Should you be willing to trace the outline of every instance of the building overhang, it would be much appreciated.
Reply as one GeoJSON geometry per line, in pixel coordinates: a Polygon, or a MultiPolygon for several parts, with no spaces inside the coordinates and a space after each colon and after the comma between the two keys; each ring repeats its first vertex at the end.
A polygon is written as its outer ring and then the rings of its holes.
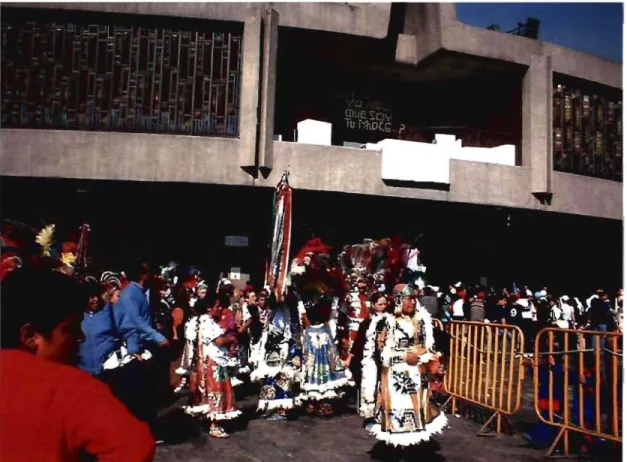
{"type": "Polygon", "coordinates": [[[550,57],[553,71],[615,88],[622,88],[622,66],[618,63],[557,45],[528,38],[470,26],[457,20],[454,4],[410,4],[408,8],[404,33],[399,35],[396,52],[396,62],[404,64],[423,67],[439,66],[440,60],[449,59],[450,53],[488,59],[525,67],[530,67],[534,56],[550,57]]]}

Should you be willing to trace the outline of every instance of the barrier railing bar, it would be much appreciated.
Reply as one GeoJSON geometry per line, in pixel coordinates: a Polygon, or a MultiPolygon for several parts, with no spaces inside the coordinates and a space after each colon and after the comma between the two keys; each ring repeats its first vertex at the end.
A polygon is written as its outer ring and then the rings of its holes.
{"type": "MultiPolygon", "coordinates": [[[[601,409],[600,392],[601,370],[601,361],[600,340],[597,336],[595,344],[595,361],[596,369],[595,367],[596,378],[595,389],[596,423],[596,431],[601,434],[601,409]]],[[[583,422],[580,422],[580,425],[583,425],[583,422]]]]}
{"type": "Polygon", "coordinates": [[[507,350],[507,337],[505,334],[502,338],[502,347],[501,366],[500,373],[499,396],[499,408],[502,409],[503,407],[504,390],[505,370],[506,364],[505,358],[505,354],[507,350]]]}
{"type": "Polygon", "coordinates": [[[494,358],[493,365],[493,374],[491,384],[489,391],[492,402],[491,406],[496,409],[496,392],[499,361],[499,357],[495,354],[498,352],[498,336],[494,336],[494,342],[492,345],[494,358]]]}
{"type": "MultiPolygon", "coordinates": [[[[619,420],[618,397],[618,376],[619,370],[616,356],[612,356],[612,399],[613,407],[612,405],[613,417],[613,432],[615,436],[619,437],[619,420]]],[[[618,340],[617,336],[612,338],[613,348],[614,351],[618,350],[618,340]]]]}
{"type": "MultiPolygon", "coordinates": [[[[479,397],[482,396],[483,385],[484,383],[483,366],[485,363],[485,354],[480,352],[479,375],[479,383],[477,389],[477,394],[479,397]]],[[[490,332],[482,329],[480,335],[480,345],[483,347],[485,344],[485,336],[486,338],[485,332],[490,332]]]]}
{"type": "MultiPolygon", "coordinates": [[[[569,399],[569,362],[570,356],[565,354],[564,361],[564,371],[563,375],[564,379],[563,400],[564,404],[563,408],[564,418],[566,422],[570,422],[569,415],[569,408],[568,404],[570,400],[569,399]]],[[[568,454],[569,442],[569,432],[567,429],[564,433],[564,445],[566,454],[568,454]]],[[[569,350],[569,338],[568,334],[564,334],[563,339],[564,343],[563,343],[565,350],[569,350]]]]}
{"type": "MultiPolygon", "coordinates": [[[[553,379],[553,375],[551,372],[549,375],[549,410],[550,420],[552,424],[553,422],[553,379]]],[[[549,351],[552,355],[553,351],[554,342],[553,331],[549,331],[549,351]]]]}
{"type": "MultiPolygon", "coordinates": [[[[511,384],[513,380],[514,374],[514,360],[512,359],[510,362],[508,382],[511,386],[508,386],[507,403],[507,410],[509,411],[511,410],[512,388],[511,384]]],[[[510,358],[514,358],[515,352],[516,342],[515,344],[516,336],[515,330],[513,336],[512,334],[510,349],[510,358]]],[[[505,338],[507,336],[502,336],[505,338]]]]}
{"type": "MultiPolygon", "coordinates": [[[[470,396],[474,399],[477,399],[477,395],[475,394],[476,390],[477,366],[477,351],[475,348],[473,351],[473,366],[471,388],[471,392],[470,396]]],[[[473,329],[474,333],[473,337],[475,345],[477,342],[477,338],[479,334],[476,329],[473,329]]],[[[479,376],[480,381],[482,376],[479,376]]],[[[481,357],[480,360],[481,362],[481,357]]]]}
{"type": "MultiPolygon", "coordinates": [[[[579,421],[580,425],[583,425],[584,419],[584,385],[580,380],[578,387],[579,393],[578,400],[579,398],[579,421]]],[[[579,354],[579,370],[582,371],[584,370],[584,357],[583,355],[584,351],[584,347],[579,354]]],[[[585,346],[585,339],[582,335],[578,339],[579,343],[582,347],[585,346]]]]}
{"type": "MultiPolygon", "coordinates": [[[[576,353],[595,352],[596,350],[594,347],[589,349],[565,350],[566,351],[543,352],[538,352],[537,356],[556,356],[566,354],[576,353]]],[[[609,353],[619,357],[623,357],[623,354],[613,350],[605,348],[601,348],[601,351],[609,353]]]]}

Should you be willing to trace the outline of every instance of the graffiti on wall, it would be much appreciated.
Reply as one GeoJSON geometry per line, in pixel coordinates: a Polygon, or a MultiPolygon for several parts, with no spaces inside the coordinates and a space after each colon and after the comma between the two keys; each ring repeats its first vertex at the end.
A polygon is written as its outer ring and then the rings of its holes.
{"type": "Polygon", "coordinates": [[[382,101],[358,97],[354,93],[345,97],[344,118],[345,128],[349,129],[385,133],[393,133],[392,118],[391,110],[382,101]]]}

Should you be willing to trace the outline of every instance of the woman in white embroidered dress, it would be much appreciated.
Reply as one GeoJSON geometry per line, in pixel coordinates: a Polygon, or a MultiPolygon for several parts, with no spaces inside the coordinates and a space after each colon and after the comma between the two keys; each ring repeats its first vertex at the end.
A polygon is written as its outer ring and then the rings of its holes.
{"type": "Polygon", "coordinates": [[[381,370],[381,354],[384,343],[385,328],[391,321],[392,315],[387,312],[388,302],[386,295],[382,293],[377,293],[371,297],[371,311],[369,319],[365,320],[360,327],[357,339],[354,344],[349,361],[352,370],[359,369],[358,374],[352,374],[359,378],[359,413],[362,418],[373,419],[381,370]]]}
{"type": "Polygon", "coordinates": [[[438,358],[434,348],[433,328],[431,317],[424,307],[418,306],[412,288],[407,285],[400,285],[395,288],[397,299],[394,319],[388,322],[380,338],[383,342],[381,354],[381,374],[375,411],[375,423],[367,425],[367,430],[379,440],[394,446],[410,446],[429,440],[433,434],[440,433],[447,422],[446,416],[430,401],[429,372],[438,369],[438,358]]]}
{"type": "Polygon", "coordinates": [[[232,366],[232,361],[229,355],[229,346],[236,343],[236,337],[232,335],[225,335],[225,331],[216,323],[215,318],[220,316],[220,307],[214,305],[207,314],[196,316],[189,320],[186,326],[186,336],[187,340],[183,360],[187,364],[182,364],[183,369],[190,371],[190,388],[192,393],[190,405],[184,408],[185,412],[194,416],[200,416],[210,421],[210,436],[218,438],[225,438],[229,436],[217,422],[235,418],[242,414],[235,408],[235,396],[228,372],[228,368],[232,366]]]}

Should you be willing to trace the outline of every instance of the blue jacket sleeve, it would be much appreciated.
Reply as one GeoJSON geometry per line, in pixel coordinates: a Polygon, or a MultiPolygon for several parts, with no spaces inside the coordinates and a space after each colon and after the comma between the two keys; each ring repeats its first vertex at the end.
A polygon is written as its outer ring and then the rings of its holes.
{"type": "Polygon", "coordinates": [[[153,342],[159,344],[165,340],[165,337],[152,327],[152,323],[150,307],[147,300],[143,294],[138,294],[140,295],[133,298],[135,298],[132,309],[128,311],[133,321],[137,327],[139,333],[143,340],[153,342]]]}
{"type": "Polygon", "coordinates": [[[125,297],[121,296],[119,302],[114,308],[115,321],[117,325],[117,328],[125,344],[129,354],[137,354],[141,352],[141,342],[136,324],[134,323],[130,314],[133,309],[132,303],[127,296],[125,297]]]}

